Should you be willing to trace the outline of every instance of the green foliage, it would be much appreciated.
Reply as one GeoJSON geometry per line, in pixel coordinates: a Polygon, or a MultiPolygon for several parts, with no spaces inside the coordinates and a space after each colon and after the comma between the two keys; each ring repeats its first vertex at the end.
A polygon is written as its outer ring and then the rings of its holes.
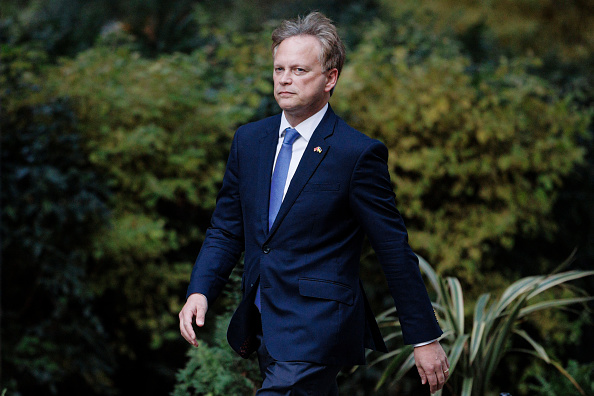
{"type": "MultiPolygon", "coordinates": [[[[176,377],[177,383],[172,394],[174,396],[205,395],[217,396],[254,394],[261,384],[261,378],[257,359],[255,354],[247,360],[240,357],[229,347],[226,337],[226,332],[231,316],[231,312],[228,308],[225,313],[215,317],[209,310],[206,322],[208,327],[215,327],[215,331],[209,346],[209,337],[204,328],[198,328],[197,336],[199,340],[199,347],[190,349],[187,354],[189,358],[184,368],[178,371],[176,377]]],[[[240,288],[243,266],[242,264],[235,268],[230,277],[230,281],[226,286],[222,295],[227,307],[236,307],[241,300],[241,292],[240,288]]]]}
{"type": "Polygon", "coordinates": [[[107,2],[94,1],[90,3],[76,0],[58,0],[49,2],[37,0],[24,2],[17,0],[5,0],[3,4],[3,10],[2,23],[8,31],[7,38],[14,44],[20,45],[33,42],[41,46],[46,53],[51,57],[59,55],[73,54],[91,46],[104,23],[113,15],[107,2]]]}
{"type": "Polygon", "coordinates": [[[33,94],[33,92],[39,90],[39,75],[43,73],[43,69],[48,65],[47,54],[34,45],[28,46],[19,46],[1,43],[0,48],[0,55],[2,58],[0,65],[0,98],[3,110],[7,115],[16,112],[17,108],[33,94]]]}
{"type": "Polygon", "coordinates": [[[44,58],[43,53],[3,44],[2,49],[3,59],[1,72],[3,115],[1,119],[2,211],[0,227],[2,246],[2,344],[3,382],[13,392],[31,390],[53,394],[84,389],[105,394],[110,394],[111,383],[108,377],[112,369],[112,356],[100,321],[93,309],[95,295],[89,286],[87,275],[93,262],[89,254],[93,238],[106,224],[108,216],[106,188],[85,156],[75,116],[67,99],[58,98],[41,103],[28,104],[31,95],[40,90],[31,74],[40,68],[39,60],[44,58]]]}
{"type": "Polygon", "coordinates": [[[411,0],[396,2],[385,0],[381,4],[389,14],[398,15],[405,11],[416,10],[418,16],[430,16],[439,30],[451,30],[462,35],[472,30],[475,26],[485,25],[491,30],[500,46],[518,53],[532,51],[541,56],[553,54],[567,59],[582,60],[591,59],[594,52],[594,40],[587,27],[594,25],[594,8],[591,2],[575,0],[564,2],[561,9],[556,2],[537,0],[506,0],[486,2],[478,2],[470,0],[428,0],[421,3],[411,0]]]}
{"type": "MultiPolygon", "coordinates": [[[[544,347],[522,327],[522,322],[529,316],[537,312],[574,304],[584,304],[594,299],[578,288],[567,286],[568,282],[594,275],[594,271],[582,271],[576,270],[522,278],[511,284],[497,299],[491,299],[490,293],[481,294],[475,305],[471,329],[465,320],[465,309],[463,291],[457,278],[453,277],[444,278],[438,275],[424,259],[420,258],[420,266],[436,295],[436,300],[433,304],[445,334],[442,343],[447,352],[450,365],[450,378],[446,386],[452,394],[465,396],[476,395],[486,395],[492,388],[492,379],[502,360],[509,352],[521,352],[540,359],[553,366],[574,385],[574,389],[585,395],[578,383],[559,363],[550,358],[544,347]],[[550,291],[559,288],[571,291],[571,297],[559,299],[550,291]],[[517,338],[523,341],[524,349],[513,349],[512,338],[517,338]]],[[[390,358],[391,362],[377,385],[378,389],[393,375],[395,382],[414,366],[412,348],[406,346],[379,359],[383,360],[390,358]]],[[[394,326],[395,330],[391,337],[399,337],[401,333],[394,308],[377,317],[382,325],[394,326]]],[[[570,260],[558,268],[565,266],[570,260]]]]}
{"type": "MultiPolygon", "coordinates": [[[[93,276],[95,291],[122,303],[115,305],[113,315],[127,326],[151,333],[153,347],[159,347],[164,340],[179,338],[174,311],[180,307],[192,260],[199,249],[199,243],[207,227],[224,171],[227,154],[235,126],[250,120],[270,93],[271,87],[266,78],[270,53],[259,35],[225,35],[211,31],[213,45],[188,55],[175,54],[151,60],[142,57],[128,47],[99,46],[78,55],[75,59],[65,61],[49,75],[48,85],[52,86],[56,95],[67,95],[74,99],[91,162],[107,178],[113,195],[110,204],[113,213],[111,227],[95,240],[94,254],[99,263],[93,276]]],[[[122,348],[126,348],[125,335],[120,333],[122,348]]]]}
{"type": "MultiPolygon", "coordinates": [[[[569,395],[575,392],[575,385],[564,376],[560,376],[544,367],[540,366],[536,366],[532,372],[527,374],[520,382],[519,387],[524,388],[528,394],[536,392],[540,395],[545,396],[552,396],[569,395]]],[[[581,364],[574,360],[570,360],[567,367],[567,371],[572,378],[580,385],[586,395],[594,395],[594,362],[586,364],[581,364]]]]}
{"type": "MultiPolygon", "coordinates": [[[[245,0],[166,2],[162,0],[118,2],[69,0],[24,2],[5,0],[0,28],[2,134],[3,386],[23,392],[109,393],[115,385],[111,379],[128,377],[126,370],[111,375],[115,365],[158,367],[175,365],[147,359],[147,348],[169,357],[180,343],[175,314],[181,305],[192,261],[198,251],[218,192],[232,133],[238,125],[279,111],[271,95],[269,42],[274,18],[292,17],[316,8],[335,19],[349,49],[347,64],[332,102],[337,112],[357,128],[383,140],[391,150],[390,170],[397,187],[398,205],[407,219],[413,247],[440,265],[439,271],[458,275],[473,297],[485,284],[494,289],[507,283],[503,277],[519,272],[521,260],[499,262],[492,253],[507,249],[514,258],[527,255],[526,246],[516,243],[534,237],[557,238],[553,252],[590,239],[592,140],[584,136],[592,114],[582,110],[592,104],[591,38],[580,29],[563,30],[592,19],[587,5],[579,1],[564,5],[566,12],[552,12],[552,3],[528,1],[475,3],[440,0],[423,1],[421,13],[409,13],[409,1],[384,2],[366,1],[263,1],[257,7],[245,0]],[[563,96],[533,73],[541,73],[575,96],[563,96]],[[538,60],[514,58],[531,49],[546,57],[542,68],[538,60]],[[577,164],[581,173],[569,192],[565,180],[577,164]],[[589,150],[590,166],[583,163],[584,148],[589,150]],[[384,22],[369,23],[378,14],[384,22]]],[[[563,332],[579,327],[579,323],[554,324],[564,318],[559,311],[541,311],[540,336],[561,345],[578,342],[578,334],[562,338],[563,332]]],[[[210,347],[192,353],[191,364],[233,361],[219,330],[217,342],[204,335],[210,347]]],[[[211,309],[210,316],[235,304],[237,297],[226,295],[211,309]]],[[[370,280],[368,294],[383,299],[375,278],[370,280]]],[[[230,384],[249,384],[249,376],[228,378],[230,384]]],[[[348,392],[364,394],[363,385],[355,384],[348,392]]],[[[188,363],[187,381],[198,381],[188,363]]],[[[210,363],[203,369],[213,374],[218,370],[210,363]]]]}
{"type": "Polygon", "coordinates": [[[426,33],[413,21],[400,20],[395,24],[375,23],[352,55],[339,83],[334,100],[339,113],[346,115],[351,125],[385,142],[390,152],[389,167],[396,185],[397,205],[403,208],[412,238],[413,247],[439,264],[439,271],[450,270],[466,281],[480,280],[476,268],[487,269],[493,265],[489,258],[493,248],[512,249],[516,238],[542,233],[550,237],[556,228],[549,215],[562,182],[575,166],[583,161],[584,150],[577,142],[585,137],[591,114],[572,106],[571,97],[561,97],[544,81],[527,72],[536,62],[502,59],[496,67],[473,65],[469,58],[461,53],[457,44],[446,37],[426,33]]]}
{"type": "Polygon", "coordinates": [[[213,345],[209,345],[203,341],[199,341],[199,346],[188,351],[189,360],[185,367],[179,371],[176,377],[178,382],[172,394],[173,396],[208,395],[214,396],[243,395],[254,394],[261,384],[259,369],[254,355],[249,361],[238,356],[229,346],[226,339],[226,331],[231,315],[217,317],[216,322],[217,328],[213,345]]]}
{"type": "Polygon", "coordinates": [[[179,51],[189,52],[205,43],[197,34],[199,27],[192,11],[196,0],[179,0],[175,2],[168,2],[164,0],[133,0],[122,2],[115,2],[107,0],[90,2],[82,0],[57,0],[49,1],[35,0],[24,3],[18,0],[4,0],[3,5],[3,23],[9,31],[9,39],[15,43],[38,42],[52,59],[61,56],[72,56],[93,46],[95,42],[115,30],[121,30],[135,35],[140,50],[145,54],[153,55],[161,53],[171,53],[179,51]]]}

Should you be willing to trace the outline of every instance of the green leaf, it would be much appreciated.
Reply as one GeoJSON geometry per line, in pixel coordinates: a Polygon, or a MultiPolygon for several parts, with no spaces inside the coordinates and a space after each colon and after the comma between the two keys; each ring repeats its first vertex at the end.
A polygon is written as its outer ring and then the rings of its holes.
{"type": "Polygon", "coordinates": [[[435,292],[439,293],[438,294],[437,302],[441,301],[442,299],[439,279],[437,274],[428,262],[422,257],[417,254],[419,261],[419,265],[421,270],[427,277],[435,292]]]}
{"type": "Polygon", "coordinates": [[[562,273],[555,274],[547,276],[544,280],[540,282],[536,288],[528,295],[528,300],[539,294],[553,287],[566,282],[573,280],[579,279],[585,277],[594,275],[594,271],[583,271],[575,270],[562,273]]]}
{"type": "Polygon", "coordinates": [[[449,351],[448,360],[450,365],[449,370],[450,368],[450,376],[452,375],[460,358],[464,352],[465,348],[466,348],[468,339],[469,339],[469,335],[465,334],[460,334],[456,339],[449,351]]]}
{"type": "Polygon", "coordinates": [[[464,377],[463,384],[462,382],[462,387],[461,396],[472,396],[473,383],[474,381],[472,377],[464,377]]]}
{"type": "Polygon", "coordinates": [[[551,361],[543,346],[535,341],[533,338],[528,335],[528,333],[523,330],[517,329],[516,328],[513,332],[519,335],[527,341],[534,349],[534,350],[539,357],[547,363],[551,363],[551,361]]]}
{"type": "Polygon", "coordinates": [[[509,342],[509,336],[516,325],[517,316],[527,297],[526,293],[524,296],[519,296],[506,316],[502,318],[494,333],[494,338],[487,347],[485,366],[485,376],[487,379],[491,378],[493,373],[506,350],[506,346],[505,344],[509,342]]]}
{"type": "Polygon", "coordinates": [[[388,381],[393,374],[397,371],[396,378],[399,379],[403,374],[402,369],[410,364],[410,360],[412,359],[414,365],[414,357],[413,353],[414,349],[412,346],[408,345],[403,347],[401,351],[390,363],[383,373],[375,388],[376,392],[386,381],[388,381]]]}
{"type": "Polygon", "coordinates": [[[566,306],[571,304],[584,303],[594,300],[594,297],[579,297],[577,298],[573,298],[559,299],[537,303],[528,306],[521,309],[518,317],[521,318],[534,312],[546,309],[566,306]]]}
{"type": "Polygon", "coordinates": [[[470,364],[472,364],[480,350],[480,349],[484,342],[483,337],[485,331],[486,325],[485,308],[489,300],[490,294],[482,294],[479,298],[476,304],[474,314],[473,326],[471,335],[470,340],[470,355],[469,360],[470,364]]]}
{"type": "Polygon", "coordinates": [[[464,305],[462,289],[461,285],[458,279],[452,277],[448,277],[447,280],[451,296],[452,312],[451,311],[452,318],[457,334],[464,334],[464,305]]]}

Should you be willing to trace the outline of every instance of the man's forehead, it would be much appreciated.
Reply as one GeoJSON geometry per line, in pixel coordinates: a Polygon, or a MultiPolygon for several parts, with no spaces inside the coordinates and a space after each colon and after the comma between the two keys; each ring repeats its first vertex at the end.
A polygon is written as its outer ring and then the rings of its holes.
{"type": "Polygon", "coordinates": [[[293,36],[286,39],[281,42],[274,53],[274,61],[280,60],[286,57],[288,58],[297,57],[311,57],[316,60],[318,59],[321,51],[321,45],[316,37],[309,35],[302,35],[298,36],[293,36]]]}

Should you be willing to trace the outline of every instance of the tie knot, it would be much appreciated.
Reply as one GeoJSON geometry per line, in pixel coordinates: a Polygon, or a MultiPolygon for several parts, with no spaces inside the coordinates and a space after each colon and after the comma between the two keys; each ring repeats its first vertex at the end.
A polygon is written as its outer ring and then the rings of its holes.
{"type": "Polygon", "coordinates": [[[285,129],[285,134],[284,138],[283,143],[284,144],[292,145],[296,139],[300,136],[297,130],[293,128],[290,127],[285,129]]]}

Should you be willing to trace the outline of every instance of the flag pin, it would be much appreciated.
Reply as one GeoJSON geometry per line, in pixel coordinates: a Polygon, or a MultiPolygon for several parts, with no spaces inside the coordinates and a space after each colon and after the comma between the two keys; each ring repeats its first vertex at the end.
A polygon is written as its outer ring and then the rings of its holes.
{"type": "Polygon", "coordinates": [[[319,146],[317,147],[315,147],[314,150],[315,152],[320,153],[322,152],[322,148],[319,146]]]}

